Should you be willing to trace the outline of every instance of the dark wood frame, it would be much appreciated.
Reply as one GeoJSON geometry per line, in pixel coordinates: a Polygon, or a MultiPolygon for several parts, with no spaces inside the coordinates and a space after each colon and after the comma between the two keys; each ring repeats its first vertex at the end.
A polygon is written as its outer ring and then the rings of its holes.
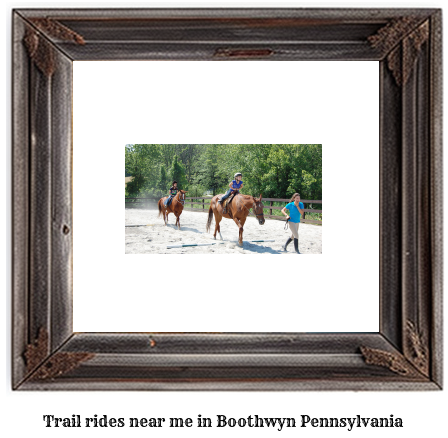
{"type": "Polygon", "coordinates": [[[13,388],[25,390],[79,389],[198,390],[220,389],[241,390],[426,390],[442,388],[442,64],[441,9],[245,9],[175,10],[157,9],[61,10],[14,10],[13,16],[13,388]],[[380,332],[376,333],[109,333],[72,333],[72,60],[182,59],[223,61],[261,59],[268,61],[297,60],[379,60],[380,98],[380,332]]]}

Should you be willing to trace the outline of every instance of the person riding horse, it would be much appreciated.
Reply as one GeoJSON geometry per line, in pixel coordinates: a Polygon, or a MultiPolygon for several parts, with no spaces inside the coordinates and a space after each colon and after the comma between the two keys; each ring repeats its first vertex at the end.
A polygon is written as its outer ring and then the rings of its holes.
{"type": "Polygon", "coordinates": [[[165,197],[161,198],[158,202],[159,217],[163,217],[166,226],[168,222],[168,217],[171,212],[176,216],[176,221],[175,225],[180,229],[180,216],[182,213],[184,207],[186,191],[177,188],[175,180],[170,190],[170,197],[165,197]],[[167,205],[165,204],[169,201],[167,205]]]}
{"type": "Polygon", "coordinates": [[[166,200],[164,203],[165,207],[167,208],[171,203],[173,198],[175,197],[179,190],[177,186],[177,181],[173,181],[172,186],[169,190],[170,195],[166,200]]]}
{"type": "Polygon", "coordinates": [[[211,223],[214,215],[215,221],[215,230],[213,236],[215,240],[218,232],[222,241],[223,240],[220,229],[220,221],[224,218],[233,220],[238,227],[239,231],[238,238],[238,245],[243,246],[243,233],[246,220],[251,208],[260,225],[264,225],[265,221],[263,211],[264,207],[262,203],[262,194],[258,198],[248,195],[238,194],[233,201],[224,208],[224,201],[233,193],[236,195],[243,186],[241,173],[235,173],[235,179],[229,185],[229,189],[225,195],[218,194],[211,199],[207,224],[206,225],[206,231],[210,232],[211,223]]]}
{"type": "Polygon", "coordinates": [[[237,194],[239,193],[239,190],[243,188],[242,175],[241,173],[236,173],[234,176],[235,179],[229,184],[229,188],[224,196],[223,195],[219,201],[218,199],[219,204],[223,205],[223,203],[232,193],[237,194]]]}

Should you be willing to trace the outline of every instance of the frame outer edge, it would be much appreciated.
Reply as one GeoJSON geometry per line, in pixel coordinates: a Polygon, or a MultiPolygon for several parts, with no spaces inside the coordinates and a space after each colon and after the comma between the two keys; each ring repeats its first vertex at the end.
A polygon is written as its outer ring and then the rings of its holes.
{"type": "Polygon", "coordinates": [[[194,18],[205,19],[212,16],[218,18],[272,18],[273,14],[277,18],[287,18],[300,16],[305,18],[338,19],[374,19],[387,20],[409,14],[425,18],[436,10],[432,8],[321,8],[278,8],[274,7],[266,8],[168,8],[112,8],[96,8],[91,10],[83,8],[64,8],[60,9],[50,8],[41,9],[19,8],[20,13],[25,17],[43,17],[50,16],[57,19],[69,16],[79,20],[87,16],[95,19],[102,18],[114,18],[118,16],[128,19],[151,18],[194,18]]]}
{"type": "Polygon", "coordinates": [[[431,116],[430,81],[429,71],[434,60],[429,56],[429,49],[426,44],[416,59],[409,61],[415,42],[409,37],[402,40],[402,64],[408,68],[413,64],[409,77],[402,85],[403,107],[403,261],[403,347],[404,355],[413,363],[419,366],[424,374],[429,375],[429,365],[427,349],[430,343],[429,338],[433,336],[434,327],[432,323],[431,310],[432,295],[431,290],[431,272],[434,262],[431,258],[430,234],[431,230],[430,195],[429,179],[431,174],[430,158],[432,145],[429,136],[429,124],[431,116]]]}
{"type": "MultiPolygon", "coordinates": [[[[58,229],[53,210],[56,197],[53,191],[55,182],[54,168],[55,164],[53,160],[55,149],[54,128],[58,128],[54,115],[52,82],[41,81],[35,67],[33,65],[22,81],[29,77],[40,84],[32,89],[39,94],[27,96],[27,111],[30,107],[34,112],[25,116],[15,107],[21,122],[25,120],[27,130],[25,146],[17,142],[16,138],[18,126],[14,116],[14,128],[13,181],[16,181],[16,170],[21,169],[16,152],[26,161],[27,165],[25,176],[20,175],[20,183],[15,193],[24,204],[19,203],[17,211],[13,209],[15,218],[17,214],[22,215],[19,226],[26,230],[27,243],[13,241],[13,250],[16,251],[16,242],[22,251],[26,247],[25,259],[28,263],[25,268],[17,262],[15,252],[13,266],[25,271],[25,283],[33,292],[14,282],[14,335],[18,331],[22,337],[17,344],[14,339],[14,360],[23,355],[23,349],[19,353],[18,346],[33,340],[40,326],[50,327],[51,342],[50,351],[54,351],[56,344],[64,341],[63,336],[56,335],[59,340],[53,337],[53,331],[59,329],[68,330],[69,324],[63,321],[64,315],[59,308],[55,311],[52,304],[57,297],[53,295],[55,287],[53,274],[48,271],[58,263],[54,257],[52,240],[58,229]],[[21,321],[21,327],[17,326],[17,309],[16,304],[21,306],[25,321],[21,321]],[[48,113],[36,114],[37,99],[39,105],[47,104],[44,108],[48,113]],[[29,248],[33,246],[33,241],[40,251],[29,254],[29,248]],[[35,151],[29,162],[30,149],[35,151]],[[42,240],[46,241],[45,245],[38,244],[42,240]],[[40,180],[40,175],[44,175],[44,181],[40,180]],[[26,207],[25,213],[20,209],[26,207]],[[29,129],[33,129],[32,136],[29,129]]],[[[441,59],[437,59],[437,55],[441,55],[441,11],[432,11],[431,44],[431,78],[432,82],[431,97],[431,202],[432,292],[433,306],[432,310],[431,341],[432,368],[433,382],[426,382],[422,385],[415,385],[410,382],[401,387],[401,383],[374,382],[371,388],[347,387],[347,382],[337,381],[332,389],[430,389],[437,389],[436,385],[441,385],[442,373],[442,244],[440,238],[442,230],[442,168],[441,159],[442,155],[441,70],[441,59]]],[[[20,389],[60,389],[57,385],[49,384],[42,388],[37,388],[30,382],[24,382],[20,389]]],[[[314,387],[316,382],[299,383],[297,389],[324,389],[314,387]]],[[[71,213],[71,208],[62,207],[59,218],[66,219],[71,213]]],[[[238,385],[235,389],[250,389],[251,384],[247,381],[242,388],[238,385]]],[[[18,37],[14,41],[14,48],[22,43],[18,37]]],[[[209,389],[216,389],[221,384],[216,381],[209,389]]],[[[66,151],[61,154],[62,161],[67,159],[66,151]]],[[[60,249],[63,254],[67,247],[62,243],[60,249]]],[[[14,226],[14,239],[20,236],[14,226]]],[[[121,382],[127,387],[121,389],[129,389],[130,382],[121,382]]],[[[23,102],[19,101],[18,109],[23,109],[23,102]]],[[[26,56],[23,46],[18,51],[26,56]]],[[[26,58],[23,65],[31,65],[26,58]]],[[[14,281],[19,278],[14,270],[14,281]]],[[[14,209],[17,205],[17,200],[14,196],[14,209]]],[[[274,383],[272,389],[281,389],[274,383]]],[[[16,93],[12,102],[17,104],[16,93]]],[[[18,55],[14,50],[14,62],[18,55]]],[[[68,288],[64,293],[68,300],[68,288]]],[[[165,387],[148,389],[170,389],[165,387]]],[[[95,382],[98,388],[103,384],[95,382]]],[[[17,80],[14,72],[15,87],[17,80]]],[[[26,134],[20,133],[22,139],[26,134]]],[[[68,246],[71,253],[71,242],[68,246]]],[[[21,369],[15,366],[14,371],[21,369]]],[[[19,89],[14,88],[14,94],[19,89]]],[[[259,387],[251,389],[264,389],[259,387]]]]}
{"type": "Polygon", "coordinates": [[[29,323],[28,317],[29,309],[28,304],[29,246],[29,105],[29,64],[28,57],[22,43],[22,39],[24,32],[24,23],[21,17],[13,12],[12,21],[13,30],[12,53],[12,100],[13,104],[12,115],[12,250],[12,306],[13,312],[12,319],[12,387],[15,388],[25,376],[26,372],[23,354],[27,346],[29,323]]]}
{"type": "Polygon", "coordinates": [[[133,380],[129,381],[97,381],[90,383],[86,386],[85,382],[78,381],[62,382],[55,381],[45,382],[25,382],[20,390],[33,391],[121,391],[199,391],[252,391],[256,392],[265,391],[289,391],[322,391],[326,392],[343,391],[370,391],[374,392],[385,391],[434,391],[441,389],[433,382],[411,382],[359,381],[355,382],[320,379],[321,380],[291,382],[287,380],[269,381],[225,381],[203,382],[181,382],[171,381],[141,382],[133,380]]]}
{"type": "MultiPolygon", "coordinates": [[[[428,40],[421,47],[409,82],[414,82],[416,125],[416,133],[415,140],[416,144],[415,153],[416,208],[419,213],[416,217],[416,237],[415,241],[416,257],[416,287],[417,295],[416,310],[414,314],[408,314],[409,318],[404,321],[406,326],[406,347],[412,346],[412,350],[405,350],[411,354],[407,357],[425,375],[430,376],[429,366],[430,362],[429,356],[430,344],[429,338],[432,330],[431,321],[431,245],[430,180],[431,168],[430,164],[431,146],[429,134],[430,120],[430,66],[431,60],[430,53],[430,44],[428,40]]],[[[421,25],[419,30],[425,29],[429,32],[429,20],[421,25]]]]}
{"type": "Polygon", "coordinates": [[[432,254],[431,258],[432,266],[432,297],[433,307],[432,312],[433,320],[432,324],[431,347],[432,354],[431,361],[432,380],[441,387],[443,386],[443,301],[442,297],[443,289],[443,116],[442,106],[443,100],[443,90],[442,73],[443,69],[442,48],[442,10],[438,10],[431,17],[430,41],[431,45],[430,98],[430,107],[431,115],[430,119],[431,165],[431,240],[432,254]]]}

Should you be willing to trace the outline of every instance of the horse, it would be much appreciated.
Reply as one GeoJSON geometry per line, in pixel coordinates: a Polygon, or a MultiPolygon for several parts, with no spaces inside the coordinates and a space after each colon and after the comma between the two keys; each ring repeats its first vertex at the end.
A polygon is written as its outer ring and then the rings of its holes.
{"type": "Polygon", "coordinates": [[[158,217],[163,216],[165,222],[165,226],[167,226],[169,213],[173,213],[176,217],[176,221],[175,225],[178,226],[179,231],[181,229],[180,224],[180,216],[183,210],[185,199],[185,195],[187,192],[180,189],[174,197],[169,206],[165,206],[164,202],[168,197],[161,198],[158,202],[159,213],[158,217]]]}
{"type": "Polygon", "coordinates": [[[222,193],[212,198],[210,205],[208,219],[206,227],[206,231],[209,232],[213,215],[215,219],[215,227],[214,238],[216,241],[216,235],[218,231],[222,241],[223,239],[220,230],[220,223],[223,217],[234,221],[239,229],[239,237],[238,242],[239,246],[243,246],[243,229],[246,219],[250,212],[250,209],[253,209],[260,225],[264,225],[265,221],[263,213],[262,195],[258,198],[247,195],[237,194],[231,202],[226,208],[226,213],[223,215],[223,206],[217,202],[222,195],[222,193]]]}

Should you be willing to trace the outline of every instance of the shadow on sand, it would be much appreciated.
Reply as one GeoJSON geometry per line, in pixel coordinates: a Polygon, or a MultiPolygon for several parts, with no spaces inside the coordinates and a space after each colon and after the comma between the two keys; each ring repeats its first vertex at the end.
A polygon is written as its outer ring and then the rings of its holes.
{"type": "Polygon", "coordinates": [[[182,223],[181,226],[181,231],[190,231],[196,233],[202,234],[204,233],[195,228],[186,227],[182,226],[182,223]]]}
{"type": "MultiPolygon", "coordinates": [[[[244,242],[243,240],[243,245],[242,249],[258,254],[287,254],[282,251],[278,250],[276,250],[272,249],[272,248],[259,245],[249,242],[244,242]]],[[[223,242],[228,243],[233,244],[239,248],[241,248],[242,247],[238,246],[237,242],[235,241],[224,240],[223,242]]],[[[216,242],[222,242],[221,240],[216,238],[216,242]]],[[[214,241],[213,238],[212,241],[214,241]]]]}
{"type": "MultiPolygon", "coordinates": [[[[262,246],[258,244],[259,245],[249,242],[243,242],[243,248],[245,251],[249,251],[256,254],[288,254],[280,250],[275,250],[269,247],[262,246]]],[[[181,231],[188,231],[203,235],[208,234],[195,228],[188,227],[181,224],[181,231]]],[[[237,241],[228,240],[224,239],[223,242],[232,244],[237,245],[237,241]]],[[[177,226],[173,224],[167,224],[167,227],[177,230],[177,226]]],[[[210,238],[211,242],[215,241],[210,233],[210,238]]],[[[215,242],[222,242],[219,238],[215,242]]]]}

